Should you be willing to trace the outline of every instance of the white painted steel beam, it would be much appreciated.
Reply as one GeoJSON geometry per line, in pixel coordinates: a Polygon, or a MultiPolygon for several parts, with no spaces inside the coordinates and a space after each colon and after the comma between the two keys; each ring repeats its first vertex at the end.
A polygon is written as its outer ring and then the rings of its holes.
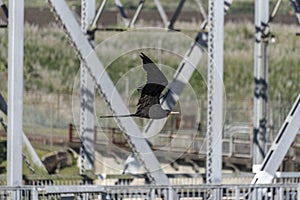
{"type": "Polygon", "coordinates": [[[24,31],[24,0],[9,0],[9,25],[8,38],[9,42],[8,53],[8,121],[7,154],[7,184],[10,186],[22,186],[22,149],[23,119],[23,49],[24,39],[23,35],[24,31]]]}
{"type": "Polygon", "coordinates": [[[96,14],[95,18],[93,19],[92,26],[93,29],[97,27],[97,23],[101,16],[103,12],[105,5],[107,1],[108,0],[103,0],[100,5],[96,14]]]}
{"type": "Polygon", "coordinates": [[[35,163],[35,165],[46,172],[47,172],[47,171],[44,165],[37,154],[24,132],[22,132],[23,142],[23,144],[26,149],[30,155],[30,157],[33,163],[35,163]]]}
{"type": "Polygon", "coordinates": [[[154,2],[161,17],[165,27],[168,27],[169,23],[168,17],[167,16],[160,2],[160,0],[154,0],[154,2]]]}
{"type": "Polygon", "coordinates": [[[135,13],[134,14],[128,26],[131,28],[135,26],[134,25],[138,17],[142,10],[145,0],[140,0],[140,1],[135,13]]]}

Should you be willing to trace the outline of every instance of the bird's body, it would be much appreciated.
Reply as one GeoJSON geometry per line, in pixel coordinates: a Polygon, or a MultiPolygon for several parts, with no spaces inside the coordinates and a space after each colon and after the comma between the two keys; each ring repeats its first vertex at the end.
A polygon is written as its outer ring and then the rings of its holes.
{"type": "Polygon", "coordinates": [[[160,102],[160,98],[161,94],[164,89],[168,84],[168,82],[165,76],[153,62],[150,58],[145,55],[146,54],[141,53],[140,56],[143,62],[143,67],[147,75],[147,83],[143,87],[138,89],[140,93],[140,97],[137,105],[138,107],[136,113],[127,115],[111,116],[100,116],[100,118],[113,117],[136,117],[156,119],[162,119],[168,116],[172,112],[169,110],[165,110],[161,108],[160,102]]]}

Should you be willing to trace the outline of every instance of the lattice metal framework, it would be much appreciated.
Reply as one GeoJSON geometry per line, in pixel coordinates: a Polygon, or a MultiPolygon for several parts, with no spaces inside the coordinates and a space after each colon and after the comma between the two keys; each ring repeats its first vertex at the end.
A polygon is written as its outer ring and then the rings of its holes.
{"type": "MultiPolygon", "coordinates": [[[[223,105],[222,98],[223,86],[222,82],[223,78],[223,47],[224,1],[218,0],[217,1],[209,0],[209,40],[208,45],[209,49],[208,96],[208,148],[207,179],[208,183],[216,184],[221,182],[221,166],[222,162],[221,158],[222,140],[222,111],[223,105]]],[[[23,106],[22,97],[23,73],[23,35],[24,13],[24,0],[11,0],[9,6],[10,19],[9,32],[9,57],[8,62],[9,66],[8,107],[9,116],[8,121],[8,181],[9,185],[16,186],[22,184],[22,143],[20,139],[22,136],[22,114],[23,106]]],[[[268,19],[268,1],[260,0],[256,0],[256,15],[255,19],[256,31],[255,56],[255,82],[254,115],[258,117],[254,120],[255,145],[254,145],[255,165],[260,165],[264,154],[266,134],[267,92],[267,42],[264,41],[264,34],[267,27],[268,19]]],[[[109,91],[113,86],[108,76],[104,75],[105,83],[96,80],[95,76],[100,70],[93,67],[95,63],[101,66],[101,62],[97,58],[88,39],[84,36],[69,9],[63,0],[48,0],[54,9],[60,22],[64,25],[64,27],[82,60],[86,69],[83,73],[83,88],[92,88],[93,86],[88,83],[96,84],[96,87],[105,98],[109,97],[109,91]],[[91,78],[87,81],[86,74],[91,78]]],[[[150,171],[159,168],[159,164],[154,156],[145,140],[128,136],[128,140],[139,160],[147,170],[151,179],[156,183],[169,185],[169,182],[162,170],[150,171]],[[144,152],[150,153],[150,155],[143,155],[144,152]]],[[[140,132],[133,121],[124,119],[119,121],[125,131],[139,135],[140,132]]],[[[190,63],[198,63],[203,52],[203,47],[201,44],[192,54],[190,63]],[[200,58],[196,57],[199,52],[200,58]]],[[[120,98],[118,107],[109,104],[109,99],[105,99],[114,112],[119,113],[126,113],[127,110],[120,98]]],[[[85,120],[90,119],[91,115],[82,110],[83,119],[82,124],[82,130],[83,132],[92,127],[91,123],[86,125],[85,120]]],[[[170,24],[158,0],[154,0],[166,27],[170,24]]],[[[87,32],[87,25],[92,23],[93,16],[86,16],[83,14],[83,24],[82,28],[83,32],[87,32]]],[[[128,26],[132,26],[135,22],[136,18],[129,22],[127,16],[124,14],[123,19],[128,26]]],[[[82,0],[84,11],[88,7],[84,7],[88,1],[95,12],[93,0],[82,0]]],[[[295,119],[299,119],[299,111],[294,109],[291,113],[296,113],[297,117],[288,123],[295,124],[295,119]]],[[[282,138],[284,131],[292,125],[284,125],[278,137],[282,138]]],[[[181,0],[178,9],[179,13],[185,0],[181,0]]],[[[114,1],[118,7],[122,8],[121,2],[118,0],[114,1]]],[[[88,96],[83,96],[84,102],[91,102],[88,96]]],[[[198,38],[203,36],[199,33],[195,42],[204,41],[198,38]]],[[[174,15],[171,21],[171,26],[178,16],[174,15]]],[[[166,100],[174,101],[174,97],[170,97],[166,96],[166,100]]],[[[272,149],[274,155],[278,151],[278,147],[272,149]]],[[[193,70],[188,69],[185,73],[190,74],[193,70]]],[[[140,9],[143,5],[144,1],[140,1],[140,9]]],[[[265,169],[268,164],[262,164],[265,169]]],[[[271,154],[266,158],[271,158],[272,153],[268,153],[271,154]]],[[[84,168],[89,168],[87,163],[84,168]]],[[[281,141],[278,138],[275,142],[281,141]]],[[[299,105],[299,99],[296,105],[299,105]]],[[[137,15],[141,12],[138,10],[137,15]]]]}
{"type": "MultiPolygon", "coordinates": [[[[129,112],[119,93],[118,93],[104,68],[96,53],[83,33],[72,13],[65,1],[61,0],[49,0],[49,2],[59,23],[61,23],[75,49],[82,61],[87,67],[88,71],[92,78],[97,90],[101,95],[113,113],[119,114],[128,113],[129,112]],[[102,78],[97,80],[98,74],[102,74],[102,78]],[[113,96],[115,104],[111,104],[112,100],[113,96]],[[114,95],[110,95],[115,91],[114,95]]],[[[161,169],[157,159],[151,150],[146,140],[140,137],[141,133],[138,127],[132,118],[119,118],[118,122],[128,142],[139,161],[146,170],[150,180],[155,184],[168,185],[169,181],[161,169]]]]}

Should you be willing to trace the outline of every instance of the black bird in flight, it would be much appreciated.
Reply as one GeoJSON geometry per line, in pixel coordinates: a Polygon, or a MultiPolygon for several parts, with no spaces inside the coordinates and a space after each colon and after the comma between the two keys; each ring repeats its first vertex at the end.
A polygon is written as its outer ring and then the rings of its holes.
{"type": "Polygon", "coordinates": [[[166,117],[171,114],[179,114],[179,112],[173,112],[169,110],[165,110],[161,107],[159,99],[164,88],[168,85],[168,81],[164,75],[148,56],[142,53],[141,52],[140,56],[143,62],[143,67],[146,72],[147,78],[147,83],[142,88],[138,88],[138,90],[141,94],[137,105],[138,107],[136,113],[127,115],[109,116],[100,116],[100,118],[119,117],[135,117],[155,119],[162,119],[166,117]]]}

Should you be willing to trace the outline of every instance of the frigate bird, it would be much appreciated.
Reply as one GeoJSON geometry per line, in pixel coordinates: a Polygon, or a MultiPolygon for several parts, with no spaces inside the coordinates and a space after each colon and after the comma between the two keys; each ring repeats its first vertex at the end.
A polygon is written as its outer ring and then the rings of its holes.
{"type": "Polygon", "coordinates": [[[137,110],[134,114],[122,115],[104,116],[100,116],[100,118],[123,117],[135,117],[155,119],[162,119],[166,117],[171,114],[180,114],[177,112],[173,112],[170,110],[165,110],[161,107],[160,100],[161,94],[164,89],[168,84],[168,81],[164,75],[149,57],[148,57],[143,53],[141,53],[140,56],[142,60],[143,64],[143,69],[145,70],[147,78],[147,83],[142,87],[138,89],[140,96],[137,106],[138,106],[137,110]]]}

